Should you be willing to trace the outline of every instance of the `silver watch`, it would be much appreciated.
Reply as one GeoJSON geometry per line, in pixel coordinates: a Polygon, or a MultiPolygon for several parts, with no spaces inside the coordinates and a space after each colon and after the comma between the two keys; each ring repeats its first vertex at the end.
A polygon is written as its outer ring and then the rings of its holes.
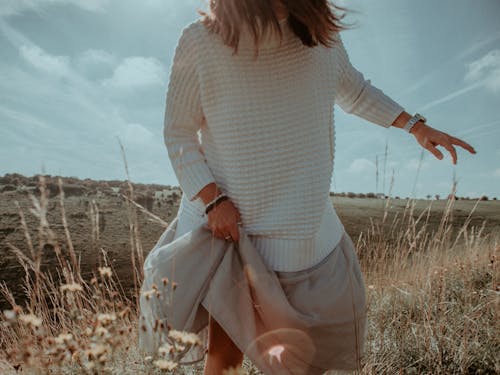
{"type": "Polygon", "coordinates": [[[415,114],[415,115],[411,117],[405,125],[404,124],[403,130],[410,132],[411,128],[419,121],[421,121],[425,123],[427,120],[425,117],[418,113],[415,114]]]}

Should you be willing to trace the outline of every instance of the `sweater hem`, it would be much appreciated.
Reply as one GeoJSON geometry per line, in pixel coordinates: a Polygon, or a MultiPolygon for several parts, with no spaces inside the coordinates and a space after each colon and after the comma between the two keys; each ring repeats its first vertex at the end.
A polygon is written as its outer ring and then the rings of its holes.
{"type": "MultiPolygon", "coordinates": [[[[247,233],[249,238],[262,257],[267,266],[274,271],[285,272],[292,272],[301,271],[314,266],[323,260],[339,243],[345,231],[345,229],[337,214],[331,201],[330,197],[327,197],[325,209],[318,229],[314,238],[295,239],[261,236],[247,233]]],[[[178,213],[180,217],[176,238],[193,228],[203,223],[207,223],[207,218],[203,214],[203,204],[199,198],[192,201],[187,200],[188,197],[183,195],[178,213]]]]}

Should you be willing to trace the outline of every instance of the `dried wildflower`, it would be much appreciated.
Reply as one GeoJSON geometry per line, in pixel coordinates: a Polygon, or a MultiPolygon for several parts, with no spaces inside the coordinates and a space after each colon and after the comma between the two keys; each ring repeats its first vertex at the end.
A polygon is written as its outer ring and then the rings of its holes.
{"type": "Polygon", "coordinates": [[[100,323],[104,325],[110,324],[112,321],[116,320],[116,315],[113,313],[109,314],[105,313],[100,313],[97,318],[100,323]]]}
{"type": "Polygon", "coordinates": [[[110,332],[105,328],[103,327],[97,327],[95,330],[95,334],[98,336],[102,337],[110,332]]]}
{"type": "Polygon", "coordinates": [[[158,352],[158,353],[162,355],[166,355],[170,353],[173,353],[174,349],[175,348],[171,345],[167,343],[166,343],[159,347],[158,352]]]}
{"type": "Polygon", "coordinates": [[[33,325],[31,326],[37,327],[41,326],[42,322],[42,319],[38,318],[36,315],[32,314],[22,314],[24,315],[20,315],[18,319],[23,323],[29,325],[33,325]]]}
{"type": "Polygon", "coordinates": [[[375,289],[375,286],[373,285],[368,285],[368,289],[375,289]]]}
{"type": "Polygon", "coordinates": [[[83,291],[83,289],[81,285],[77,283],[71,283],[69,284],[64,284],[60,286],[61,293],[66,291],[71,292],[78,292],[83,291]]]}
{"type": "Polygon", "coordinates": [[[170,330],[168,335],[173,339],[182,343],[187,344],[196,345],[200,345],[201,343],[199,336],[194,333],[191,333],[182,331],[174,330],[170,330]]]}
{"type": "Polygon", "coordinates": [[[104,345],[100,344],[93,344],[91,348],[86,350],[85,351],[85,355],[89,357],[90,358],[97,358],[101,356],[107,352],[108,351],[108,347],[104,345]]]}
{"type": "Polygon", "coordinates": [[[73,362],[80,363],[81,361],[81,353],[79,351],[75,351],[72,355],[71,359],[73,362]]]}
{"type": "Polygon", "coordinates": [[[156,292],[156,290],[154,289],[150,289],[152,290],[142,292],[143,295],[145,296],[146,300],[149,300],[153,294],[154,295],[156,292]]]}
{"type": "Polygon", "coordinates": [[[165,287],[169,282],[169,279],[167,277],[163,277],[165,278],[162,278],[162,282],[165,287]]]}
{"type": "Polygon", "coordinates": [[[108,360],[108,356],[105,354],[101,354],[103,355],[99,356],[98,361],[102,364],[103,364],[108,360]]]}
{"type": "Polygon", "coordinates": [[[5,317],[7,321],[13,321],[17,318],[17,314],[15,310],[4,310],[3,312],[5,317]]]}
{"type": "Polygon", "coordinates": [[[55,338],[55,342],[58,344],[63,344],[68,341],[70,341],[73,337],[71,333],[64,334],[63,332],[63,334],[59,334],[58,337],[55,338]]]}
{"type": "Polygon", "coordinates": [[[105,277],[109,277],[109,279],[112,275],[112,272],[110,267],[99,267],[98,269],[101,276],[105,277]]]}
{"type": "Polygon", "coordinates": [[[157,367],[161,370],[165,370],[170,371],[176,368],[177,367],[177,363],[174,362],[169,360],[162,359],[154,361],[154,365],[157,367]]]}

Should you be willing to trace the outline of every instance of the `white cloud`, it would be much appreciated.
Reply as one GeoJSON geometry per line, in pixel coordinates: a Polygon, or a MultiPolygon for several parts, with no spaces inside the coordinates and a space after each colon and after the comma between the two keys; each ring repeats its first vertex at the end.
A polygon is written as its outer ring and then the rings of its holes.
{"type": "Polygon", "coordinates": [[[88,11],[97,12],[103,12],[110,0],[3,0],[0,9],[0,16],[8,16],[18,14],[28,10],[32,10],[37,11],[48,5],[59,4],[70,4],[88,11]]]}
{"type": "Polygon", "coordinates": [[[480,58],[467,65],[468,70],[465,76],[465,81],[470,82],[476,82],[481,81],[484,87],[496,93],[496,92],[500,91],[500,50],[493,50],[480,58]]]}
{"type": "Polygon", "coordinates": [[[137,56],[133,56],[124,59],[115,69],[111,78],[102,81],[103,85],[121,89],[129,89],[155,85],[164,85],[165,73],[162,64],[155,58],[149,58],[137,56]]]}
{"type": "Polygon", "coordinates": [[[89,65],[113,65],[116,59],[113,54],[107,51],[99,49],[88,49],[81,54],[78,58],[78,62],[82,64],[89,65]]]}
{"type": "Polygon", "coordinates": [[[22,45],[18,48],[21,55],[26,61],[39,70],[55,76],[68,76],[70,72],[69,59],[67,56],[57,56],[51,55],[39,47],[33,44],[31,45],[22,45]]]}
{"type": "Polygon", "coordinates": [[[420,111],[426,111],[436,106],[452,100],[470,92],[478,88],[485,88],[495,93],[500,91],[500,50],[493,50],[481,58],[468,64],[467,65],[467,72],[465,75],[464,80],[468,85],[442,97],[434,100],[419,108],[420,111]]]}
{"type": "Polygon", "coordinates": [[[75,60],[75,67],[87,77],[95,79],[102,79],[105,77],[109,77],[112,73],[113,69],[116,64],[116,57],[111,53],[107,51],[99,49],[89,49],[80,54],[75,60]]]}
{"type": "Polygon", "coordinates": [[[348,172],[353,173],[357,173],[357,174],[369,172],[375,172],[375,163],[367,159],[361,158],[359,158],[352,161],[348,168],[348,172]]]}

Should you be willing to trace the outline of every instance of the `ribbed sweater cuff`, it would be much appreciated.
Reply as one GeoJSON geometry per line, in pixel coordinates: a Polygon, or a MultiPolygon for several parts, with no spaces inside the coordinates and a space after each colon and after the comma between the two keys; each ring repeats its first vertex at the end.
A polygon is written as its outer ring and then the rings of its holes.
{"type": "Polygon", "coordinates": [[[184,165],[181,170],[179,174],[179,181],[181,188],[186,196],[189,200],[193,200],[196,195],[209,183],[215,182],[213,175],[205,162],[196,162],[188,165],[184,165]]]}
{"type": "Polygon", "coordinates": [[[365,97],[352,113],[382,127],[389,128],[397,117],[404,111],[404,107],[399,104],[388,96],[381,90],[371,84],[368,79],[366,88],[362,95],[365,97]]]}

